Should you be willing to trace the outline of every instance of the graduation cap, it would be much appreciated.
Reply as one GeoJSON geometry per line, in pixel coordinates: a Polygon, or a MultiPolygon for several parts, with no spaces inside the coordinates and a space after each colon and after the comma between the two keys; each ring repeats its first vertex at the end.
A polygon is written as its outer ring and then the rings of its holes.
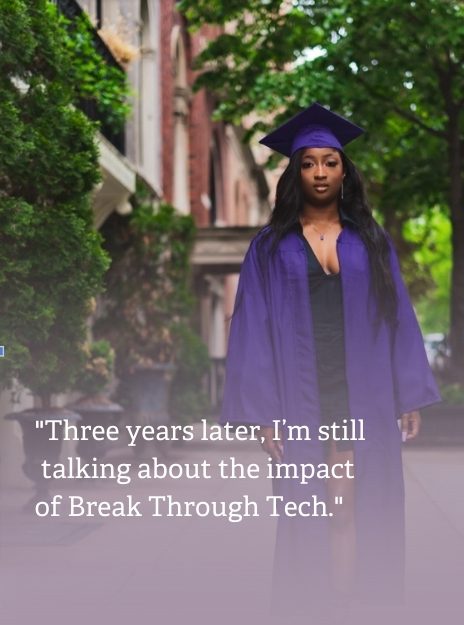
{"type": "Polygon", "coordinates": [[[263,138],[258,142],[289,157],[293,155],[295,151],[301,148],[318,147],[332,147],[341,150],[343,146],[364,133],[363,129],[337,114],[336,114],[316,102],[296,115],[263,138]]]}

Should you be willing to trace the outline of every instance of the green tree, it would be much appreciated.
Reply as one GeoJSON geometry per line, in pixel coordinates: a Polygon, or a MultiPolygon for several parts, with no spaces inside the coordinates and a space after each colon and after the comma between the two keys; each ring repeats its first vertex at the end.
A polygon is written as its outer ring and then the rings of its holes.
{"type": "Polygon", "coordinates": [[[422,322],[422,326],[425,332],[440,332],[447,333],[449,322],[448,316],[449,306],[451,266],[451,226],[449,218],[436,206],[429,214],[425,214],[405,224],[404,233],[407,240],[413,241],[418,245],[414,255],[419,265],[424,265],[431,268],[431,273],[435,286],[428,291],[427,296],[417,300],[417,310],[422,322]]]}
{"type": "MultiPolygon", "coordinates": [[[[2,122],[0,137],[0,342],[6,346],[6,357],[0,360],[1,382],[5,387],[16,377],[48,405],[52,394],[69,389],[85,357],[82,348],[91,298],[100,290],[103,275],[108,266],[108,258],[101,246],[101,237],[94,229],[89,193],[99,179],[98,151],[96,143],[97,124],[92,122],[74,105],[82,95],[82,79],[86,75],[85,89],[97,100],[104,98],[104,69],[95,75],[96,66],[103,63],[95,52],[79,57],[76,51],[88,46],[72,40],[76,34],[91,41],[92,34],[82,21],[75,31],[70,30],[52,2],[45,0],[0,0],[0,110],[2,122]],[[76,62],[85,64],[76,69],[76,62]]],[[[118,88],[113,76],[109,76],[108,90],[123,100],[127,89],[122,82],[118,88]]]]}
{"type": "MultiPolygon", "coordinates": [[[[295,0],[291,3],[275,0],[249,2],[245,0],[181,0],[179,6],[194,29],[204,24],[233,24],[207,45],[197,60],[197,67],[203,69],[196,86],[206,86],[218,96],[217,115],[228,121],[239,122],[245,114],[254,111],[264,118],[271,112],[280,111],[273,123],[278,123],[315,99],[353,117],[370,131],[363,140],[358,141],[352,152],[370,179],[377,206],[387,226],[400,233],[406,220],[437,205],[444,207],[451,222],[452,262],[450,309],[450,338],[454,371],[459,380],[464,377],[464,213],[463,209],[464,103],[464,7],[462,2],[443,0],[404,1],[398,0],[295,0]]],[[[263,121],[253,127],[252,132],[268,130],[263,121]]]]}

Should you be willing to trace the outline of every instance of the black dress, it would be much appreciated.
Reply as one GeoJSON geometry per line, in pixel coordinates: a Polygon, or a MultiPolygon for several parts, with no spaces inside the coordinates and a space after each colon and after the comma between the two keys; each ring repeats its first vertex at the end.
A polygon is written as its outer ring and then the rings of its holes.
{"type": "MultiPolygon", "coordinates": [[[[307,239],[300,233],[305,242],[308,255],[310,293],[318,376],[318,382],[323,424],[343,423],[342,419],[349,419],[350,415],[345,367],[344,326],[341,274],[326,274],[307,239]]],[[[352,441],[343,441],[336,441],[337,450],[344,450],[353,449],[352,441]]]]}

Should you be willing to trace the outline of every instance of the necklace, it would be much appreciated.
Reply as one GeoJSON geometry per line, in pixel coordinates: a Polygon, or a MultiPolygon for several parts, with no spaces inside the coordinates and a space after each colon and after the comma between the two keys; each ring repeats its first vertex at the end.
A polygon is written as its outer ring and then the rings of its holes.
{"type": "MultiPolygon", "coordinates": [[[[322,233],[314,224],[308,224],[312,227],[318,232],[320,236],[319,237],[321,241],[325,240],[325,237],[326,233],[322,233]]],[[[327,227],[329,228],[334,225],[338,224],[338,220],[337,222],[333,222],[327,227]]]]}

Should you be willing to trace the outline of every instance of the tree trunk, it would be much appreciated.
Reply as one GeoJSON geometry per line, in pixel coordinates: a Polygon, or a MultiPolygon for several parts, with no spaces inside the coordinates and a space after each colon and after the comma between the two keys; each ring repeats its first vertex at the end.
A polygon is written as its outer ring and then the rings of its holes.
{"type": "Polygon", "coordinates": [[[45,394],[40,395],[40,400],[41,408],[43,409],[47,409],[51,408],[51,394],[47,394],[43,393],[45,394]]]}
{"type": "Polygon", "coordinates": [[[451,375],[453,380],[464,384],[464,217],[462,171],[462,156],[464,147],[460,138],[459,117],[459,110],[449,121],[449,139],[448,137],[450,172],[450,207],[452,230],[452,267],[451,286],[450,321],[451,375]]]}

